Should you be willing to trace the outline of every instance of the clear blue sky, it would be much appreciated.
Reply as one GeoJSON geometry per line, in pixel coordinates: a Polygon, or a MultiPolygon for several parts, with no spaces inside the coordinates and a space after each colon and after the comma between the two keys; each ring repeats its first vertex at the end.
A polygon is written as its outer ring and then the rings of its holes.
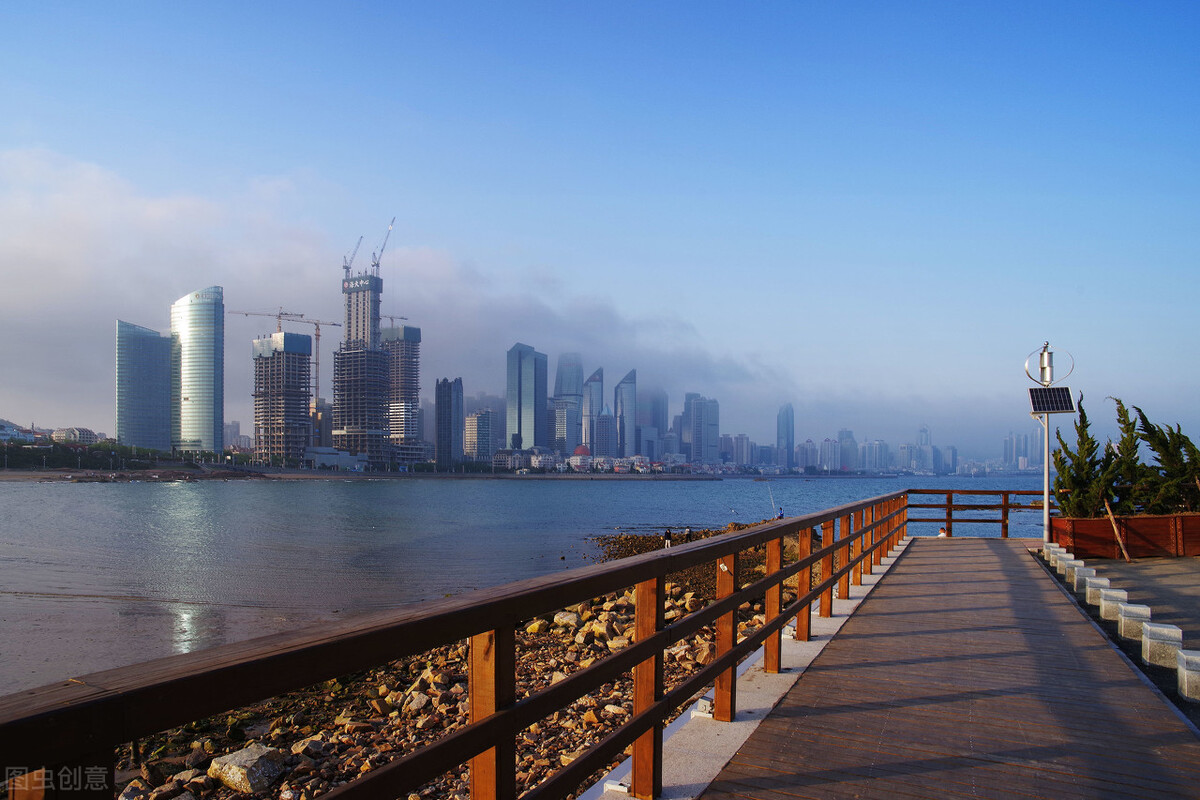
{"type": "MultiPolygon", "coordinates": [[[[385,313],[406,315],[424,331],[423,395],[437,378],[462,376],[466,392],[502,392],[504,350],[521,340],[551,356],[573,349],[614,381],[634,367],[643,386],[662,384],[677,409],[686,390],[720,399],[723,430],[772,443],[778,405],[794,403],[799,437],[820,440],[842,427],[898,445],[927,423],[937,444],[957,444],[965,455],[996,456],[1005,433],[1032,431],[1021,364],[1046,339],[1077,359],[1069,385],[1081,390],[1104,435],[1114,394],[1200,437],[1194,310],[1200,282],[1200,6],[1189,2],[338,3],[8,3],[0,14],[0,418],[48,426],[81,425],[113,433],[114,320],[167,330],[169,303],[202,286],[224,285],[227,309],[284,309],[340,320],[340,260],[365,235],[356,266],[366,266],[393,215],[398,218],[383,263],[385,313]]],[[[225,418],[251,422],[249,339],[273,327],[266,318],[228,318],[225,418]]],[[[326,328],[321,342],[326,396],[338,329],[326,328]]]]}

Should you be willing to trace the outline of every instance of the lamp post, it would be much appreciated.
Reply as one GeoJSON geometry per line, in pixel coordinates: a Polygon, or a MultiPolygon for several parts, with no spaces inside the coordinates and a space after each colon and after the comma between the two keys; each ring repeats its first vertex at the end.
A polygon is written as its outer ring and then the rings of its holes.
{"type": "MultiPolygon", "coordinates": [[[[1043,426],[1043,469],[1044,475],[1043,498],[1043,541],[1048,544],[1051,539],[1050,516],[1050,468],[1049,415],[1055,413],[1074,413],[1075,409],[1069,388],[1065,387],[1054,387],[1053,351],[1047,341],[1040,350],[1036,350],[1027,357],[1025,364],[1025,371],[1028,377],[1041,387],[1030,389],[1031,416],[1043,426]],[[1034,377],[1030,369],[1030,361],[1038,355],[1038,376],[1034,377]]],[[[1068,377],[1074,370],[1074,359],[1067,353],[1068,358],[1071,358],[1071,367],[1063,378],[1068,377]]]]}

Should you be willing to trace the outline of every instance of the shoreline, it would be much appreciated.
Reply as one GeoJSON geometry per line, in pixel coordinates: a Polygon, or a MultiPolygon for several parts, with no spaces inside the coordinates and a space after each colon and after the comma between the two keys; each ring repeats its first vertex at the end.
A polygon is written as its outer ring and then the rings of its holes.
{"type": "Polygon", "coordinates": [[[241,469],[196,469],[166,467],[159,469],[135,470],[83,470],[67,468],[35,469],[0,469],[0,482],[41,482],[96,483],[223,481],[234,480],[296,481],[311,480],[342,481],[411,480],[507,480],[518,481],[541,480],[603,481],[622,480],[664,482],[689,481],[721,481],[725,476],[678,474],[663,474],[557,473],[518,475],[509,473],[496,474],[486,473],[369,472],[310,470],[264,471],[241,469]]]}

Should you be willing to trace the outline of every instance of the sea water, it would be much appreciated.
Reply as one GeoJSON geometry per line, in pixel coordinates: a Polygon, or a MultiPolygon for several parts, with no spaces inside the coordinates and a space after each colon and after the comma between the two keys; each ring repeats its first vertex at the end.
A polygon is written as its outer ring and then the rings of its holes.
{"type": "MultiPolygon", "coordinates": [[[[607,533],[712,528],[772,518],[780,506],[791,517],[909,488],[968,489],[1038,489],[1037,476],[995,478],[821,478],[729,479],[721,481],[416,479],[383,480],[205,481],[185,483],[0,482],[0,695],[73,676],[375,610],[386,609],[581,566],[596,554],[590,538],[607,533]]],[[[1040,536],[1040,512],[1014,516],[1011,536],[1040,536]]],[[[954,534],[999,536],[999,525],[962,525],[954,534]]],[[[916,534],[936,533],[936,524],[912,527],[916,534]]]]}

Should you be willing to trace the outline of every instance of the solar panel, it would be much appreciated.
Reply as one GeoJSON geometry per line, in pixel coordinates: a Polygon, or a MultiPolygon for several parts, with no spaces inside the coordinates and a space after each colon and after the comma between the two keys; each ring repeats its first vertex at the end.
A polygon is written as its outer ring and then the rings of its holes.
{"type": "Polygon", "coordinates": [[[1037,414],[1064,413],[1074,413],[1075,409],[1070,389],[1066,387],[1038,387],[1029,389],[1032,413],[1037,414]]]}

